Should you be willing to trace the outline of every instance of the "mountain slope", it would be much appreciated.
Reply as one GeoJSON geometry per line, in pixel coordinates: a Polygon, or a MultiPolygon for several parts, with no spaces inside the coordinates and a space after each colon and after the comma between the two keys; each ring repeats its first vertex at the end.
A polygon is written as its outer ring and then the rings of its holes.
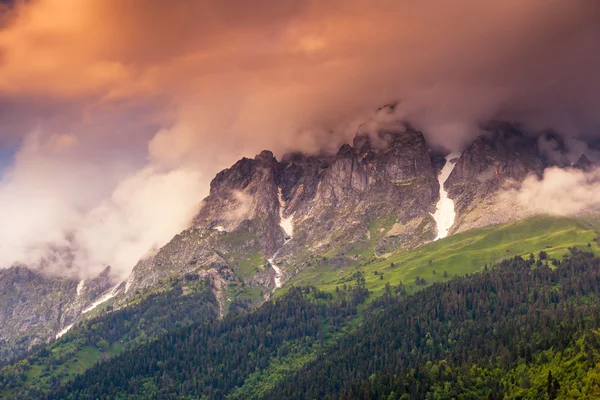
{"type": "Polygon", "coordinates": [[[108,269],[95,279],[81,283],[76,280],[44,275],[43,273],[18,266],[7,269],[0,269],[0,360],[10,358],[37,345],[44,343],[53,338],[60,332],[71,326],[91,302],[109,287],[108,269]]]}
{"type": "MultiPolygon", "coordinates": [[[[597,231],[590,228],[595,219],[578,219],[538,217],[524,221],[479,229],[449,237],[407,252],[401,252],[383,260],[348,270],[344,277],[332,276],[333,281],[299,274],[275,297],[276,302],[296,285],[315,285],[326,292],[319,292],[318,302],[329,299],[363,301],[366,289],[372,291],[366,302],[378,302],[377,297],[385,293],[387,283],[394,293],[411,294],[436,282],[441,282],[482,270],[484,264],[491,266],[494,262],[521,254],[528,258],[531,251],[538,257],[539,250],[545,250],[548,263],[555,258],[560,262],[574,245],[597,251],[597,231]],[[414,284],[416,274],[423,280],[419,285],[414,284]],[[433,256],[433,265],[428,263],[433,256]]],[[[170,279],[162,290],[141,298],[133,298],[128,306],[116,311],[102,314],[96,318],[78,325],[60,340],[38,351],[27,359],[0,370],[0,382],[6,393],[19,393],[21,397],[44,393],[51,388],[69,381],[98,362],[117,355],[127,349],[133,350],[139,345],[145,345],[149,339],[156,340],[179,326],[208,319],[218,314],[216,300],[213,295],[212,279],[189,273],[183,279],[170,279]]],[[[344,322],[337,321],[335,329],[326,328],[322,338],[299,341],[245,377],[244,384],[231,393],[232,398],[243,398],[249,393],[263,393],[276,382],[314,359],[321,348],[353,328],[364,314],[360,305],[344,322]]],[[[333,317],[338,310],[332,306],[327,318],[333,317]]],[[[230,322],[238,317],[230,316],[230,322]]]]}
{"type": "Polygon", "coordinates": [[[90,320],[79,323],[57,341],[39,348],[31,355],[0,370],[0,398],[32,398],[55,388],[62,382],[72,379],[98,362],[115,356],[128,349],[152,342],[168,332],[191,324],[213,319],[218,316],[218,305],[213,293],[210,281],[201,279],[196,275],[191,274],[180,280],[171,281],[166,289],[138,299],[127,307],[111,312],[106,312],[90,320]]]}
{"type": "MultiPolygon", "coordinates": [[[[166,397],[170,398],[203,397],[217,399],[243,397],[239,390],[252,372],[263,371],[299,346],[316,353],[303,362],[279,376],[264,376],[253,382],[258,383],[274,379],[258,393],[246,386],[245,393],[264,399],[361,398],[370,399],[431,398],[504,398],[526,393],[553,398],[570,394],[589,397],[597,387],[592,373],[600,357],[600,342],[596,331],[600,326],[600,315],[594,304],[600,292],[600,260],[589,253],[572,250],[572,255],[563,259],[557,269],[518,257],[507,260],[483,273],[438,284],[410,296],[389,291],[370,305],[358,327],[341,332],[337,326],[347,314],[342,302],[333,302],[323,309],[328,297],[315,290],[295,288],[282,298],[266,304],[251,314],[231,315],[216,325],[198,325],[168,334],[150,345],[138,348],[95,367],[48,397],[54,399],[85,399],[166,397]],[[559,352],[578,366],[551,361],[559,352]],[[515,381],[516,371],[526,372],[515,381]],[[314,346],[317,341],[325,346],[314,346]]],[[[361,282],[359,278],[354,290],[360,303],[361,282]]]]}
{"type": "Polygon", "coordinates": [[[594,251],[598,250],[597,240],[599,229],[590,225],[587,221],[593,220],[595,216],[589,216],[584,219],[560,217],[538,216],[511,223],[470,230],[411,250],[392,253],[385,258],[375,257],[373,252],[369,261],[355,264],[339,270],[332,270],[325,265],[317,264],[304,270],[297,275],[292,282],[298,285],[313,285],[327,292],[334,292],[336,288],[351,280],[358,271],[364,274],[367,287],[377,294],[383,293],[386,283],[397,285],[402,282],[408,292],[412,292],[429,284],[448,280],[455,276],[460,276],[482,270],[487,265],[516,256],[527,256],[544,251],[549,259],[560,259],[569,252],[568,247],[589,248],[594,251]],[[417,276],[421,279],[419,285],[415,284],[417,276]]]}
{"type": "MultiPolygon", "coordinates": [[[[562,266],[554,270],[544,266],[532,268],[535,262],[517,258],[506,261],[491,271],[432,287],[406,299],[395,300],[392,296],[384,297],[380,304],[384,307],[378,312],[374,311],[362,328],[344,338],[318,359],[275,387],[265,398],[286,399],[338,398],[342,399],[413,398],[497,398],[512,397],[519,388],[532,389],[532,383],[522,378],[510,385],[505,373],[520,365],[527,365],[534,359],[541,364],[548,364],[541,354],[550,350],[550,354],[576,347],[579,340],[584,338],[588,349],[586,358],[576,360],[581,366],[581,377],[594,370],[599,360],[600,341],[593,340],[600,325],[600,314],[594,304],[598,299],[600,284],[600,260],[589,253],[574,252],[573,256],[563,260],[562,266]]],[[[560,382],[555,386],[553,377],[530,392],[542,391],[543,395],[536,398],[565,398],[567,392],[574,397],[587,398],[586,392],[597,391],[597,382],[582,384],[576,375],[567,376],[568,364],[558,364],[552,373],[560,382]]],[[[568,359],[572,356],[567,352],[564,357],[568,359]]]]}

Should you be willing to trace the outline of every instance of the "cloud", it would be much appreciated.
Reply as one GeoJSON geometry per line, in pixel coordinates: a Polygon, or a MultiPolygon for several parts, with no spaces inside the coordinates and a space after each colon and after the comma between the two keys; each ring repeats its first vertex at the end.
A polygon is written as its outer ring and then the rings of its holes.
{"type": "Polygon", "coordinates": [[[371,111],[390,100],[401,100],[406,114],[424,128],[432,140],[448,146],[473,136],[474,122],[496,116],[514,117],[540,128],[551,126],[573,133],[589,132],[600,125],[595,109],[599,84],[594,74],[600,65],[596,44],[600,34],[600,4],[583,0],[570,1],[514,0],[495,2],[460,0],[450,3],[379,0],[330,1],[296,0],[246,2],[237,0],[217,1],[101,0],[39,0],[21,5],[18,19],[0,32],[1,63],[0,68],[0,88],[10,96],[29,99],[86,99],[88,111],[105,107],[144,104],[151,109],[173,106],[179,124],[187,125],[197,146],[208,139],[238,142],[243,151],[254,152],[268,145],[278,151],[300,148],[311,150],[332,142],[323,132],[336,131],[335,144],[348,139],[352,131],[371,111]]]}
{"type": "Polygon", "coordinates": [[[77,141],[69,136],[50,136],[48,141],[41,140],[37,132],[27,138],[23,147],[17,154],[15,163],[0,184],[0,219],[4,222],[0,233],[0,265],[6,267],[19,263],[40,268],[48,272],[77,277],[93,277],[109,265],[115,278],[123,279],[139,258],[171,239],[174,234],[184,229],[199,208],[199,201],[206,193],[204,180],[198,171],[182,168],[162,170],[150,164],[138,171],[132,171],[128,168],[102,169],[91,163],[69,159],[69,151],[76,153],[77,141]]]}
{"type": "Polygon", "coordinates": [[[531,130],[552,129],[582,141],[599,136],[600,80],[596,79],[600,64],[600,3],[593,1],[508,0],[504,1],[457,0],[450,2],[399,0],[283,0],[279,1],[205,0],[37,0],[16,2],[15,8],[0,10],[0,146],[19,149],[0,183],[0,216],[10,221],[0,234],[5,240],[0,265],[56,259],[59,249],[70,248],[65,264],[72,264],[71,271],[86,270],[85,259],[95,266],[110,262],[125,272],[125,265],[176,234],[208,188],[209,178],[241,157],[269,149],[275,152],[333,150],[351,139],[357,129],[381,105],[398,100],[397,116],[410,120],[433,144],[453,149],[465,146],[477,132],[478,123],[493,117],[521,121],[531,130]],[[109,239],[103,241],[91,234],[93,228],[109,239]]]}
{"type": "Polygon", "coordinates": [[[74,227],[76,242],[76,268],[80,271],[85,269],[88,276],[94,276],[104,265],[110,265],[122,279],[141,257],[145,257],[156,251],[177,233],[185,229],[199,208],[201,198],[206,194],[202,179],[198,172],[182,168],[169,171],[157,171],[151,167],[147,167],[133,175],[126,178],[120,182],[109,199],[96,206],[82,216],[82,220],[74,227]]]}
{"type": "Polygon", "coordinates": [[[251,209],[252,204],[254,200],[252,196],[243,192],[238,190],[233,190],[233,197],[235,200],[234,204],[234,208],[228,211],[224,214],[224,218],[229,221],[237,223],[238,222],[247,216],[251,209]]]}
{"type": "Polygon", "coordinates": [[[596,212],[600,210],[600,174],[600,167],[588,172],[577,169],[564,169],[556,167],[552,167],[545,170],[543,178],[539,179],[534,176],[530,176],[523,182],[522,186],[516,195],[517,202],[524,208],[533,213],[539,213],[564,216],[585,213],[596,212]]]}

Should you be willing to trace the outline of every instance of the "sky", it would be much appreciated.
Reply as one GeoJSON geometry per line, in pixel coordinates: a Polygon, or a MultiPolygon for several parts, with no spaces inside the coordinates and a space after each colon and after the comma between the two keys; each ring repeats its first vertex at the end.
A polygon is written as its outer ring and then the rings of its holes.
{"type": "Polygon", "coordinates": [[[399,102],[398,114],[423,131],[430,143],[448,150],[461,150],[478,132],[478,123],[494,118],[521,122],[532,131],[551,129],[579,141],[597,140],[600,130],[600,51],[600,2],[589,0],[418,1],[408,0],[256,0],[251,2],[242,0],[4,0],[0,2],[0,179],[0,268],[21,263],[62,274],[89,278],[110,264],[117,277],[125,277],[138,259],[152,252],[185,227],[197,211],[215,173],[241,158],[270,148],[278,157],[287,152],[333,150],[351,139],[359,125],[384,103],[399,102]]]}

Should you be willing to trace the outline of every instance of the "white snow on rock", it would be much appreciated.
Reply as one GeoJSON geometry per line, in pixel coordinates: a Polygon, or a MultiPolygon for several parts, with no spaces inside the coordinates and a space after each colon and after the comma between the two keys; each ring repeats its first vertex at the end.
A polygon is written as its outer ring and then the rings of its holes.
{"type": "MultiPolygon", "coordinates": [[[[288,243],[292,239],[293,235],[293,213],[286,218],[284,218],[283,213],[286,205],[283,197],[281,188],[278,189],[279,211],[279,215],[280,219],[279,224],[283,230],[285,234],[285,241],[284,245],[288,243]]],[[[280,268],[276,265],[274,261],[281,249],[280,247],[271,258],[267,260],[275,272],[275,289],[282,287],[281,281],[282,277],[282,272],[280,268]]]]}
{"type": "Polygon", "coordinates": [[[282,273],[280,268],[274,263],[274,259],[272,258],[267,260],[275,272],[275,286],[276,288],[280,288],[281,286],[281,279],[282,273]]]}
{"type": "Polygon", "coordinates": [[[116,293],[117,290],[120,285],[120,282],[119,284],[112,288],[110,291],[106,293],[94,302],[87,308],[82,311],[82,314],[88,313],[100,305],[104,303],[114,297],[115,297],[116,293]]]}
{"type": "Polygon", "coordinates": [[[454,223],[455,217],[454,201],[448,197],[448,193],[444,188],[444,184],[453,170],[457,162],[452,162],[450,161],[460,157],[460,153],[454,152],[446,156],[446,163],[439,174],[438,179],[440,186],[440,199],[436,206],[436,212],[432,215],[436,223],[438,233],[434,240],[441,239],[447,237],[450,229],[454,223]]]}
{"type": "Polygon", "coordinates": [[[216,226],[212,229],[218,230],[217,231],[221,232],[225,231],[225,228],[224,227],[219,225],[220,226],[216,226]]]}
{"type": "Polygon", "coordinates": [[[291,239],[293,236],[293,226],[292,222],[293,218],[293,213],[286,218],[284,218],[283,213],[286,204],[283,199],[282,192],[281,188],[278,189],[279,211],[280,220],[279,224],[284,231],[286,235],[286,241],[291,239]]]}
{"type": "Polygon", "coordinates": [[[77,296],[81,295],[82,292],[85,287],[85,281],[83,279],[78,283],[77,290],[77,296]]]}
{"type": "Polygon", "coordinates": [[[73,326],[75,324],[71,324],[66,327],[58,333],[57,332],[56,339],[58,339],[68,332],[73,326]]]}

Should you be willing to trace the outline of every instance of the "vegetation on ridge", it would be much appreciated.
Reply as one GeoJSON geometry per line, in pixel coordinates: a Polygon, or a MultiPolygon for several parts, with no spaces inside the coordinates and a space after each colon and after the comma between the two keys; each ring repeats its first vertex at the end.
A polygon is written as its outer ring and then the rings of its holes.
{"type": "Polygon", "coordinates": [[[333,300],[331,295],[312,288],[292,288],[286,295],[248,314],[231,314],[222,321],[196,325],[171,332],[154,342],[131,350],[96,366],[45,398],[52,399],[216,399],[239,398],[289,399],[492,399],[511,398],[518,399],[594,398],[600,395],[600,375],[596,372],[600,362],[600,309],[596,305],[600,299],[600,260],[591,253],[573,248],[556,269],[533,258],[514,257],[489,268],[482,273],[437,284],[414,294],[396,293],[390,287],[370,305],[359,326],[344,331],[367,292],[360,277],[342,300],[333,300]],[[252,384],[261,387],[260,391],[252,390],[252,384]]]}
{"type": "Polygon", "coordinates": [[[531,253],[537,254],[544,250],[550,258],[562,259],[568,252],[569,247],[589,248],[596,251],[599,244],[594,240],[598,235],[597,228],[585,220],[563,217],[537,216],[528,219],[506,224],[476,229],[445,238],[408,251],[398,251],[385,257],[376,257],[372,247],[364,251],[356,263],[343,268],[333,269],[325,264],[315,263],[299,273],[286,285],[314,285],[320,289],[332,293],[339,287],[352,280],[355,273],[360,270],[365,276],[367,287],[376,294],[383,294],[386,282],[394,286],[402,282],[408,292],[413,292],[433,283],[446,281],[456,276],[461,276],[482,270],[486,264],[490,265],[518,255],[527,256],[531,253]]]}

